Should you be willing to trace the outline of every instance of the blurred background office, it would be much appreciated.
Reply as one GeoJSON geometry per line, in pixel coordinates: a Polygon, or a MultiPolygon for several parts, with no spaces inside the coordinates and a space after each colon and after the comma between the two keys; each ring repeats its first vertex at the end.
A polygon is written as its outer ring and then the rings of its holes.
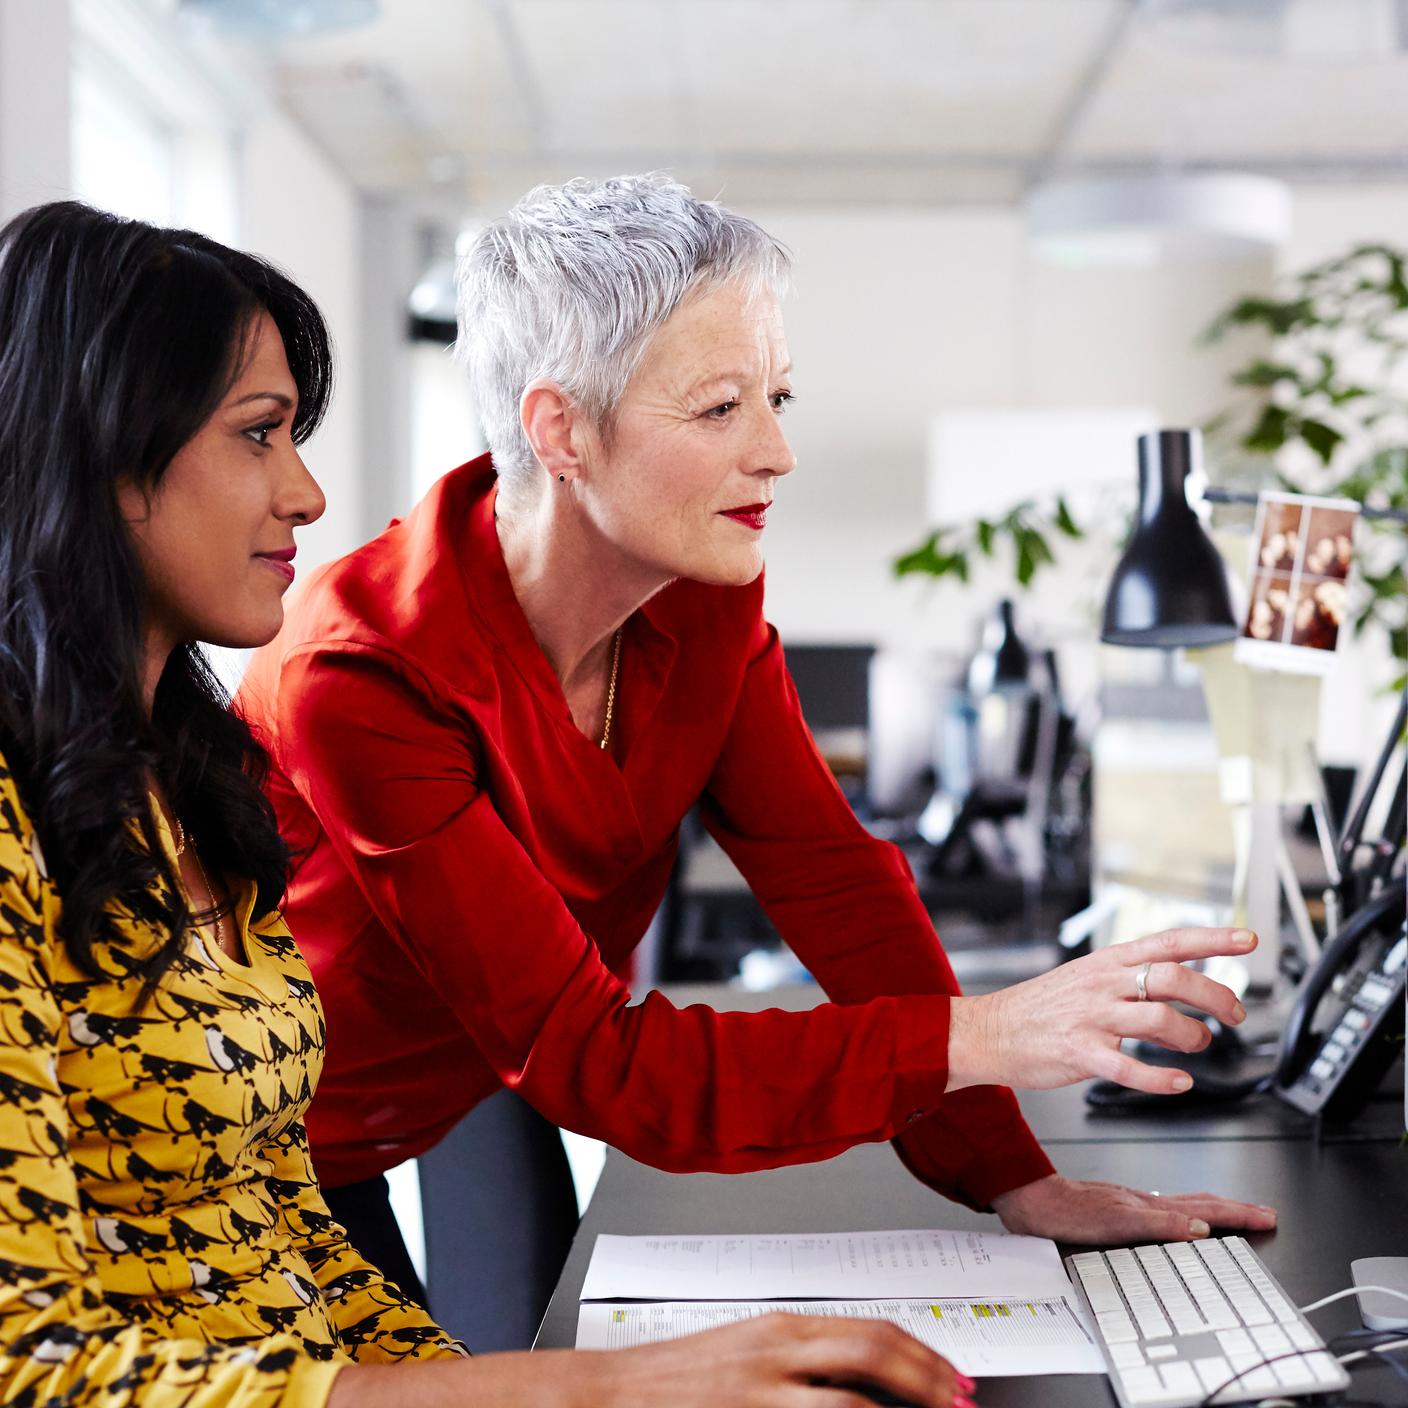
{"type": "MultiPolygon", "coordinates": [[[[1237,899],[1238,815],[1197,667],[1177,654],[1100,646],[1103,595],[1135,505],[1135,436],[1157,426],[1208,426],[1208,477],[1251,491],[1279,482],[1334,491],[1359,467],[1351,403],[1312,418],[1339,438],[1300,434],[1295,413],[1249,447],[1245,416],[1299,393],[1255,368],[1277,365],[1269,326],[1252,313],[1213,343],[1202,337],[1221,313],[1247,299],[1284,299],[1295,273],[1368,244],[1391,247],[1368,263],[1393,299],[1392,252],[1408,243],[1408,0],[0,0],[0,218],[39,201],[76,196],[120,213],[198,229],[276,260],[316,296],[337,339],[339,386],[331,414],[306,453],[330,506],[300,549],[311,565],[361,543],[482,444],[463,379],[451,359],[454,247],[538,182],[661,168],[760,221],[795,251],[795,283],[785,310],[799,398],[786,423],[801,469],[780,486],[767,534],[768,599],[821,747],[867,823],[903,844],[960,971],[1018,978],[1056,961],[1059,925],[1095,900],[1133,925],[1229,916],[1237,899]]],[[[721,856],[698,836],[686,851],[636,981],[712,979],[761,985],[801,979],[721,856]]],[[[1294,726],[1314,739],[1334,812],[1381,744],[1395,705],[1392,628],[1402,620],[1402,555],[1354,599],[1366,619],[1294,726]]],[[[1369,497],[1408,505],[1408,361],[1387,372],[1377,359],[1365,373],[1398,429],[1369,497]]],[[[1324,874],[1314,839],[1296,838],[1299,804],[1279,815],[1313,925],[1324,874]]],[[[1249,519],[1230,512],[1212,522],[1234,577],[1245,577],[1249,519]]],[[[585,1198],[593,1159],[577,1151],[585,1198]]]]}

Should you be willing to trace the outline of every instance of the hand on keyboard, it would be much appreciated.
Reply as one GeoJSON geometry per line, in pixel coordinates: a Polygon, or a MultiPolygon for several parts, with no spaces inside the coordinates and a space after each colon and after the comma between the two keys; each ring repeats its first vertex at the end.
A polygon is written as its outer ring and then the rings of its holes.
{"type": "Polygon", "coordinates": [[[994,1198],[994,1206],[1007,1230],[1078,1244],[1116,1244],[1143,1241],[1178,1242],[1207,1237],[1211,1226],[1234,1229],[1267,1230],[1277,1225],[1274,1209],[1202,1193],[1157,1195],[1111,1183],[1080,1181],[1052,1175],[994,1198]]]}

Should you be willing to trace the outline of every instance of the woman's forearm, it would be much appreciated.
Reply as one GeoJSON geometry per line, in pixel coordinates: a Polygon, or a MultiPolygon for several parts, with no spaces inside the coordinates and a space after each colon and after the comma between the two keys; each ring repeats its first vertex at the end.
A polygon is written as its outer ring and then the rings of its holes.
{"type": "Polygon", "coordinates": [[[598,1356],[561,1350],[532,1353],[500,1353],[471,1358],[454,1358],[389,1364],[351,1365],[337,1374],[327,1408],[404,1408],[409,1403],[421,1408],[577,1408],[595,1402],[593,1365],[598,1356]]]}
{"type": "Polygon", "coordinates": [[[948,1064],[949,1077],[947,1090],[951,1092],[978,1085],[1007,1083],[1000,1072],[995,1051],[991,1005],[984,997],[953,997],[950,1002],[948,1064]]]}

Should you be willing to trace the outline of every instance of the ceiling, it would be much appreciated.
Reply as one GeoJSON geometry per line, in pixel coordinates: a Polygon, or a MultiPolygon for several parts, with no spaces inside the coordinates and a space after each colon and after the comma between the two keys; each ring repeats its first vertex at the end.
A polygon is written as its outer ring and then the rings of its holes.
{"type": "Polygon", "coordinates": [[[1050,174],[1109,174],[1181,166],[1259,171],[1303,181],[1408,181],[1408,4],[1403,0],[382,0],[380,19],[357,29],[272,44],[278,84],[285,102],[361,189],[450,198],[461,206],[498,209],[540,181],[667,167],[696,190],[747,206],[875,204],[921,207],[1010,203],[1050,174]]]}

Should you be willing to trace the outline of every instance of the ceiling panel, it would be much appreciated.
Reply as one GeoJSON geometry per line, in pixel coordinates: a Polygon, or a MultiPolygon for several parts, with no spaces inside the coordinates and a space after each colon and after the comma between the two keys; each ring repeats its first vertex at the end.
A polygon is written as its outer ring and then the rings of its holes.
{"type": "MultiPolygon", "coordinates": [[[[1007,205],[1021,194],[1022,176],[1012,172],[935,166],[842,163],[832,167],[712,163],[680,159],[669,164],[670,171],[702,198],[719,199],[742,210],[792,206],[825,207],[1007,205]]],[[[594,170],[605,174],[606,168],[593,168],[585,158],[555,158],[518,164],[500,163],[478,172],[473,179],[473,204],[493,212],[507,208],[536,183],[564,181],[594,170]]],[[[645,159],[620,166],[621,171],[661,168],[662,162],[645,159]]]]}
{"type": "Polygon", "coordinates": [[[1272,163],[1338,155],[1362,159],[1408,155],[1408,53],[1318,59],[1199,50],[1161,43],[1157,34],[1136,30],[1089,106],[1067,149],[1072,159],[1122,158],[1228,160],[1263,157],[1272,163]]]}
{"type": "Polygon", "coordinates": [[[1035,152],[1064,104],[1089,54],[1121,0],[650,0],[517,0],[512,9],[554,109],[554,136],[609,145],[639,140],[643,133],[669,135],[696,148],[788,152],[810,148],[948,153],[1035,152]]]}
{"type": "MultiPolygon", "coordinates": [[[[358,30],[273,46],[287,104],[356,182],[367,189],[432,190],[491,208],[540,180],[663,167],[737,199],[800,204],[1012,202],[1052,155],[1056,168],[1145,169],[1174,162],[1253,164],[1308,179],[1337,174],[1408,178],[1408,55],[1384,50],[1315,61],[1248,50],[1243,0],[1196,0],[1196,43],[1170,43],[1171,29],[1131,0],[383,0],[382,18],[358,30]],[[1054,147],[1070,116],[1069,139],[1054,147]]],[[[1301,13],[1322,0],[1292,0],[1301,13]]]]}

